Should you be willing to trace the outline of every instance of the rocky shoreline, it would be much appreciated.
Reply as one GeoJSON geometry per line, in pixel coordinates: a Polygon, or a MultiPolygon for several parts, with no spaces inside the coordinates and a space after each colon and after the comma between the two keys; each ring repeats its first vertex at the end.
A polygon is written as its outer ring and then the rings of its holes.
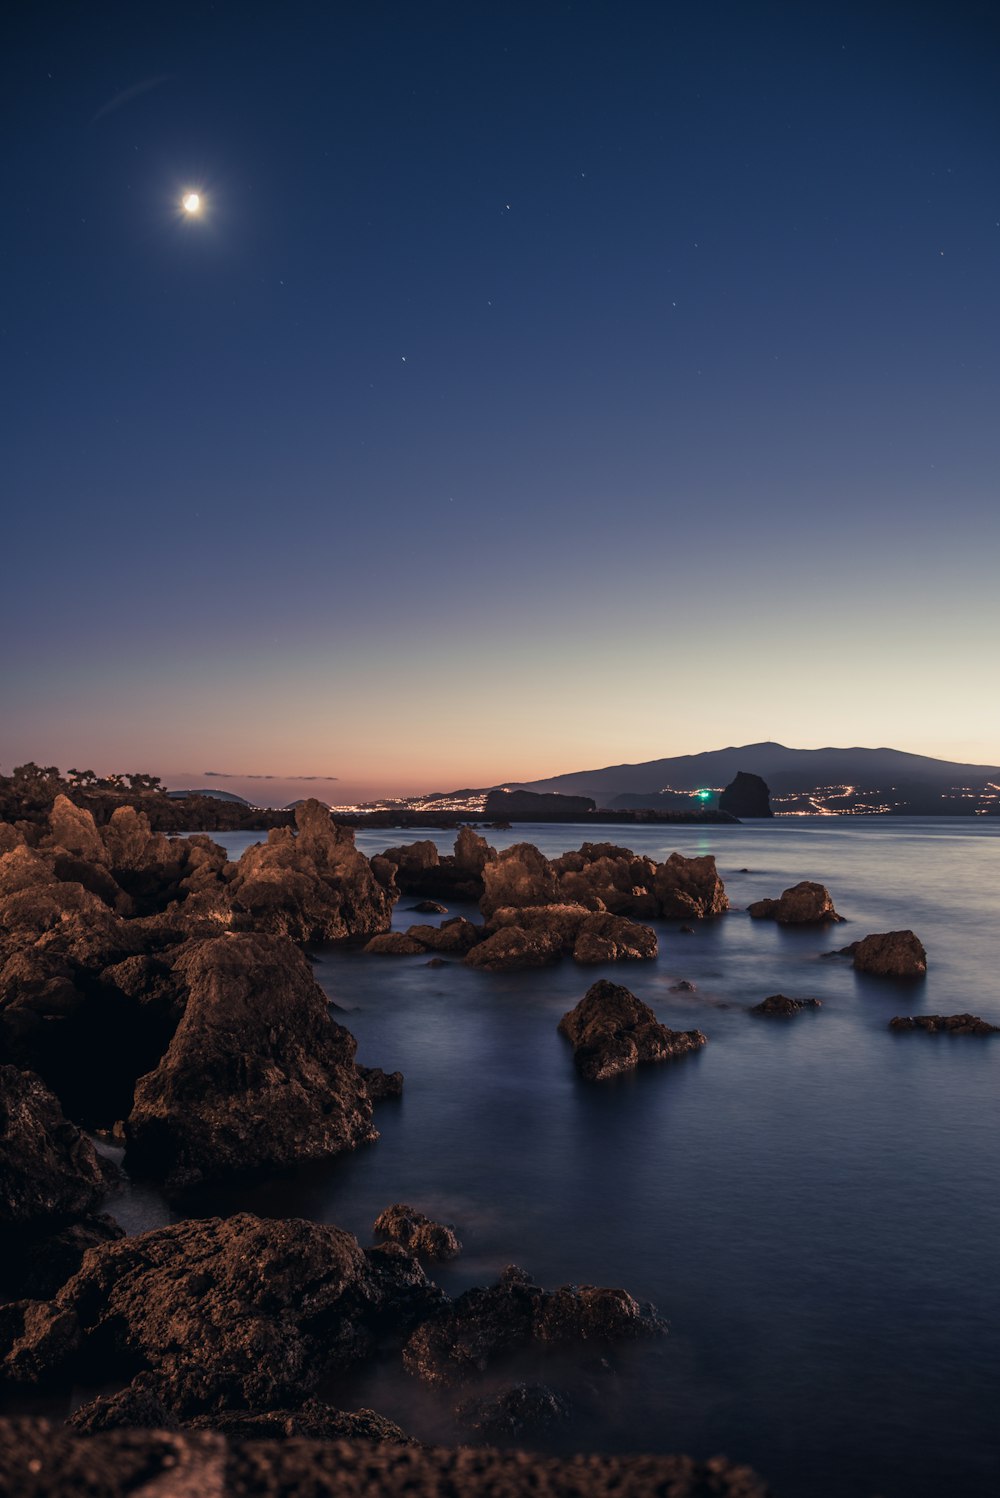
{"type": "MultiPolygon", "coordinates": [[[[124,1145],[124,1170],[174,1196],[192,1186],[331,1158],[377,1141],[376,1104],[404,1090],[403,1076],[357,1062],[355,1037],[336,1020],[303,952],[308,945],[347,944],[374,958],[459,961],[486,974],[570,960],[581,965],[655,960],[658,935],[645,921],[703,922],[724,917],[731,904],[712,857],[648,859],[611,843],[590,843],[551,860],[525,842],[499,852],[464,826],[450,855],[424,840],[366,858],[317,801],[233,861],[204,834],[168,839],[132,806],[117,806],[104,825],[68,797],[57,796],[46,820],[0,824],[0,1234],[3,1238],[0,1379],[7,1390],[109,1389],[75,1410],[72,1435],[22,1421],[0,1427],[0,1472],[19,1473],[20,1491],[57,1494],[91,1463],[109,1465],[104,1492],[128,1491],[130,1452],[224,1470],[263,1440],[278,1483],[286,1458],[273,1436],[378,1443],[379,1492],[436,1490],[468,1461],[468,1491],[605,1491],[640,1492],[652,1478],[678,1493],[764,1493],[746,1469],[682,1458],[586,1458],[583,1466],[525,1457],[419,1450],[402,1428],[372,1410],[346,1411],[324,1400],[328,1380],[386,1360],[434,1389],[453,1391],[458,1418],[481,1438],[525,1439],[565,1417],[566,1398],[557,1386],[518,1382],[482,1394],[479,1382],[524,1352],[543,1364],[555,1348],[605,1348],[666,1333],[658,1313],[621,1288],[569,1285],[546,1291],[518,1267],[450,1299],[425,1268],[462,1252],[457,1230],[399,1202],[375,1220],[371,1246],[333,1225],[252,1215],[190,1220],[128,1237],[104,1208],[121,1175],[95,1147],[93,1134],[124,1145]],[[446,917],[391,932],[392,911],[402,896],[418,897],[413,913],[446,917]],[[478,901],[480,920],[447,916],[447,900],[478,901]]],[[[700,1030],[671,1031],[625,987],[601,978],[559,1023],[583,1086],[700,1052],[709,1038],[700,1030]]],[[[922,975],[927,953],[912,932],[873,934],[843,950],[859,970],[881,976],[922,975]]],[[[750,909],[750,916],[816,928],[841,919],[825,887],[805,882],[750,909]]],[[[330,1460],[361,1474],[363,1458],[321,1444],[302,1456],[318,1493],[330,1460]]],[[[968,1015],[892,1021],[894,1027],[984,1034],[993,1027],[968,1015]]],[[[750,1013],[789,1017],[819,1002],[773,994],[750,1013]]]]}

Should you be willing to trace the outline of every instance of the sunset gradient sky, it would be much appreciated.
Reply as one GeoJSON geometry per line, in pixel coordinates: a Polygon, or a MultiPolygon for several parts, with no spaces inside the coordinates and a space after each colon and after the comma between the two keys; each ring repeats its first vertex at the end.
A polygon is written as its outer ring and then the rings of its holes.
{"type": "Polygon", "coordinates": [[[205,772],[339,776],[326,800],[486,784],[767,738],[796,745],[885,744],[955,759],[1000,763],[997,689],[1000,421],[1000,119],[998,22],[992,5],[532,4],[55,5],[18,7],[2,46],[5,202],[3,640],[0,770],[22,761],[157,772],[179,785],[205,772]],[[184,220],[178,201],[191,188],[204,194],[204,215],[184,220]]]}

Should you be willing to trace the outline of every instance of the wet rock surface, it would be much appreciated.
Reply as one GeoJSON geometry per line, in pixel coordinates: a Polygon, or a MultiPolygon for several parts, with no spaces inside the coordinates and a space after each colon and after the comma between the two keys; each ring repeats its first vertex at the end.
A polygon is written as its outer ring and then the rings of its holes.
{"type": "Polygon", "coordinates": [[[844,919],[836,912],[829,892],[824,885],[811,881],[803,881],[785,890],[778,899],[763,899],[752,903],[746,908],[753,919],[772,919],[781,924],[800,925],[840,922],[844,919]]]}
{"type": "Polygon", "coordinates": [[[957,1035],[972,1035],[983,1036],[1000,1032],[1000,1026],[994,1025],[971,1013],[963,1013],[946,1016],[939,1015],[894,1017],[889,1023],[889,1029],[897,1032],[910,1031],[922,1031],[928,1033],[945,1033],[957,1035]]]}
{"type": "Polygon", "coordinates": [[[822,1002],[814,998],[802,1000],[778,994],[768,997],[750,1008],[748,1012],[754,1016],[785,1018],[791,1018],[807,1009],[819,1009],[822,1002]]]}
{"type": "Polygon", "coordinates": [[[89,1436],[54,1428],[42,1420],[0,1421],[0,1490],[25,1498],[159,1498],[380,1498],[501,1498],[530,1494],[535,1498],[686,1498],[770,1498],[767,1486],[750,1469],[717,1457],[704,1460],[672,1455],[592,1456],[552,1459],[530,1454],[463,1447],[456,1450],[344,1441],[282,1440],[247,1441],[210,1432],[121,1431],[89,1436]]]}
{"type": "Polygon", "coordinates": [[[195,944],[174,963],[189,990],[184,1015],[157,1069],[139,1079],[126,1129],[128,1169],[178,1186],[235,1173],[331,1156],[378,1137],[371,1121],[371,1099],[354,1061],[355,1039],[331,1019],[327,1000],[300,951],[283,937],[234,934],[195,944]]]}
{"type": "Polygon", "coordinates": [[[569,1403],[558,1393],[546,1385],[519,1383],[500,1390],[489,1396],[466,1400],[456,1407],[456,1416],[461,1423],[482,1437],[489,1439],[514,1440],[533,1433],[551,1429],[565,1422],[571,1414],[569,1403]]]}
{"type": "Polygon", "coordinates": [[[563,1016],[557,1028],[573,1043],[575,1064],[586,1080],[602,1080],[633,1069],[640,1064],[664,1061],[695,1051],[706,1044],[708,1038],[700,1031],[672,1031],[658,1021],[654,1012],[623,986],[600,980],[592,986],[576,1007],[563,1016]]]}
{"type": "Polygon", "coordinates": [[[666,1327],[650,1306],[642,1306],[625,1290],[586,1286],[566,1286],[552,1292],[543,1291],[520,1267],[508,1266],[494,1285],[467,1291],[435,1317],[416,1328],[402,1351],[406,1370],[432,1385],[453,1386],[481,1373],[507,1355],[531,1345],[607,1344],[664,1335],[666,1327]]]}
{"type": "Polygon", "coordinates": [[[395,1204],[381,1213],[374,1222],[374,1233],[399,1244],[409,1252],[434,1260],[447,1260],[455,1257],[461,1252],[461,1245],[453,1228],[432,1220],[421,1212],[405,1204],[395,1204]]]}
{"type": "Polygon", "coordinates": [[[877,976],[898,977],[923,977],[927,969],[927,955],[922,943],[911,930],[903,930],[885,933],[873,933],[841,950],[843,954],[852,956],[854,969],[877,976]]]}

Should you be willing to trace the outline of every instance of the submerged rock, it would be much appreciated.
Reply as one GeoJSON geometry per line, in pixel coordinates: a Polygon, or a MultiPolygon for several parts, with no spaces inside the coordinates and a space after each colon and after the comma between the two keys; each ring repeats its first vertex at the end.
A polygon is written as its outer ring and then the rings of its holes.
{"type": "Polygon", "coordinates": [[[854,969],[873,975],[897,977],[921,977],[927,973],[927,956],[924,946],[911,930],[871,934],[842,950],[852,956],[854,969]]]}
{"type": "Polygon", "coordinates": [[[546,1292],[518,1267],[508,1265],[495,1285],[470,1289],[439,1314],[416,1329],[402,1351],[406,1369],[429,1383],[448,1387],[484,1371],[501,1356],[532,1344],[570,1344],[588,1341],[606,1343],[663,1335],[667,1328],[650,1306],[642,1306],[624,1290],[585,1286],[565,1286],[554,1292],[546,1292]]]}
{"type": "Polygon", "coordinates": [[[447,1260],[455,1257],[461,1252],[461,1245],[452,1227],[434,1221],[421,1212],[405,1204],[395,1204],[382,1212],[374,1222],[374,1232],[399,1244],[409,1252],[435,1260],[447,1260]]]}
{"type": "Polygon", "coordinates": [[[832,899],[826,887],[810,880],[801,882],[785,890],[778,899],[764,899],[752,903],[747,907],[749,915],[755,919],[773,919],[782,924],[816,924],[828,922],[840,922],[844,919],[835,910],[832,899]]]}
{"type": "Polygon", "coordinates": [[[895,1017],[889,1021],[889,1029],[896,1031],[906,1031],[919,1030],[931,1033],[947,1033],[959,1035],[975,1035],[982,1036],[994,1033],[1000,1033],[1000,1026],[994,1025],[971,1013],[963,1013],[947,1016],[936,1015],[924,1016],[895,1017]]]}
{"type": "Polygon", "coordinates": [[[354,1236],[335,1227],[297,1220],[270,1220],[241,1214],[229,1219],[188,1220],[122,1240],[88,1254],[79,1272],[49,1302],[24,1302],[3,1308],[0,1318],[0,1353],[7,1379],[30,1384],[71,1373],[91,1383],[129,1379],[143,1370],[156,1376],[158,1396],[165,1408],[180,1418],[220,1409],[259,1411],[292,1407],[334,1373],[352,1367],[388,1334],[400,1337],[444,1300],[410,1256],[363,1252],[354,1236]]]}
{"type": "Polygon", "coordinates": [[[557,1029],[573,1043],[576,1066],[586,1080],[602,1080],[634,1068],[641,1063],[662,1061],[694,1051],[707,1044],[707,1037],[699,1030],[676,1032],[659,1023],[653,1010],[641,1002],[625,987],[601,979],[591,987],[574,1009],[563,1016],[557,1029]]]}
{"type": "Polygon", "coordinates": [[[415,1448],[392,1441],[282,1439],[246,1441],[208,1431],[114,1431],[88,1436],[38,1420],[0,1421],[0,1490],[24,1498],[155,1498],[347,1498],[496,1498],[532,1494],[534,1498],[637,1498],[655,1494],[667,1498],[768,1498],[769,1488],[748,1468],[717,1457],[704,1460],[678,1455],[582,1455],[559,1459],[487,1448],[415,1448]]]}
{"type": "Polygon", "coordinates": [[[781,994],[777,994],[768,997],[756,1005],[750,1007],[749,1013],[757,1016],[789,1018],[808,1008],[816,1009],[821,1007],[821,1001],[813,998],[804,1000],[794,999],[781,994]]]}
{"type": "Polygon", "coordinates": [[[519,1383],[504,1388],[489,1396],[470,1399],[456,1407],[456,1416],[461,1423],[487,1439],[518,1439],[523,1435],[554,1428],[567,1420],[571,1412],[568,1401],[546,1385],[519,1383]]]}
{"type": "Polygon", "coordinates": [[[354,1062],[355,1038],[331,1019],[327,1000],[299,950],[285,938],[261,935],[229,935],[192,945],[174,963],[189,989],[185,1013],[158,1068],[139,1079],[127,1128],[128,1169],[166,1181],[174,1187],[242,1171],[328,1157],[375,1138],[369,1094],[354,1062]]]}

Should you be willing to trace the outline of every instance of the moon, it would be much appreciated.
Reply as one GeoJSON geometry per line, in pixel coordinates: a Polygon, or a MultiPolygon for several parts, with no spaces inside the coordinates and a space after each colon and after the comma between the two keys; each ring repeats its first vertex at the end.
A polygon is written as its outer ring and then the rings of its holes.
{"type": "Polygon", "coordinates": [[[199,193],[191,191],[187,193],[182,197],[181,206],[188,215],[196,216],[200,213],[202,206],[202,199],[199,193]]]}

